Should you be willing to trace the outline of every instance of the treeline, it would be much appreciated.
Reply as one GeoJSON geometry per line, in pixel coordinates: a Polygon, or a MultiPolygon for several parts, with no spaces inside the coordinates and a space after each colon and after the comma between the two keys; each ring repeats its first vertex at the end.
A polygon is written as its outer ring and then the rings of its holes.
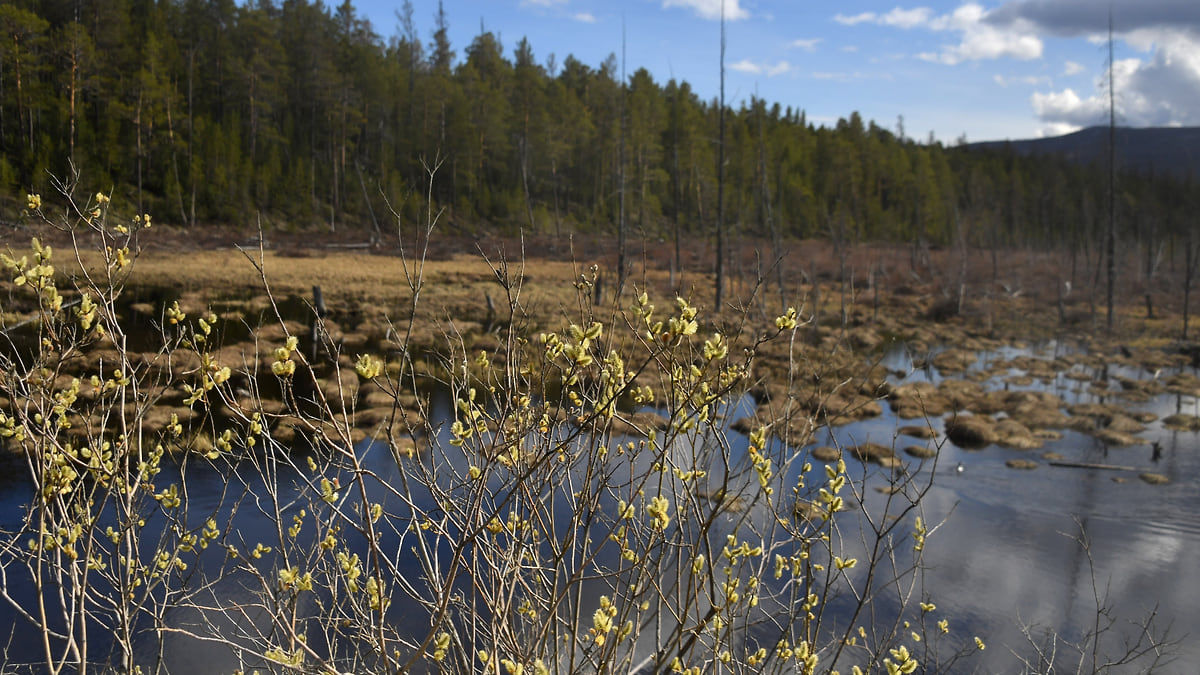
{"type": "MultiPolygon", "coordinates": [[[[8,195],[51,191],[51,177],[81,176],[80,191],[109,190],[162,223],[251,223],[258,213],[269,227],[390,228],[393,217],[422,218],[428,195],[453,226],[473,230],[615,233],[622,218],[631,232],[652,237],[709,233],[716,223],[718,102],[701,99],[686,82],[659,83],[643,68],[624,78],[615,56],[593,67],[570,56],[538,55],[525,38],[506,49],[492,32],[482,32],[458,54],[448,38],[448,19],[439,3],[430,28],[420,29],[410,0],[401,4],[393,37],[385,38],[347,1],[335,9],[305,0],[252,0],[240,6],[231,0],[20,0],[0,6],[0,185],[8,195]]],[[[986,245],[1056,245],[1097,241],[1106,221],[1107,191],[1104,168],[919,142],[853,114],[827,129],[810,124],[801,110],[757,100],[726,112],[724,223],[745,236],[820,237],[986,245]]],[[[1141,236],[1151,221],[1159,234],[1183,232],[1197,199],[1180,178],[1123,176],[1119,205],[1124,236],[1141,236]]]]}

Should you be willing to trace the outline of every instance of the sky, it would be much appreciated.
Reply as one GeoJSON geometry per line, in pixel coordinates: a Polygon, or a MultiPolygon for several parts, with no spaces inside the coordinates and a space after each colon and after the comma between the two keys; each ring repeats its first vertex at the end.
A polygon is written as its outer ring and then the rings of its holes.
{"type": "MultiPolygon", "coordinates": [[[[1108,31],[1110,6],[1114,38],[1113,81],[1119,126],[1200,126],[1200,0],[992,0],[986,1],[932,0],[922,3],[802,0],[723,0],[726,23],[726,101],[734,108],[753,96],[804,111],[811,123],[832,126],[856,110],[864,119],[922,141],[931,135],[945,143],[1054,136],[1108,121],[1108,31]]],[[[658,83],[685,79],[702,99],[715,100],[719,94],[721,0],[443,0],[457,60],[481,29],[497,34],[509,59],[519,39],[526,37],[540,63],[561,62],[569,54],[593,68],[613,53],[628,74],[645,67],[658,83]]],[[[402,0],[352,0],[385,41],[400,33],[396,14],[402,0]]],[[[413,0],[415,25],[427,46],[432,36],[437,0],[413,0]]]]}

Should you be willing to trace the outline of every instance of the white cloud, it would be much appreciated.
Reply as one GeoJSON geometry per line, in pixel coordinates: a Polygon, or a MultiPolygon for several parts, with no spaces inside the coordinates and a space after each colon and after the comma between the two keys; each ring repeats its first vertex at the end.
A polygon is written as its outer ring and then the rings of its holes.
{"type": "Polygon", "coordinates": [[[759,65],[747,59],[740,60],[727,66],[733,71],[751,74],[758,74],[762,72],[762,67],[759,65]]]}
{"type": "Polygon", "coordinates": [[[1024,60],[1039,59],[1042,55],[1044,44],[1027,21],[1016,21],[1004,26],[996,26],[985,22],[987,12],[979,4],[969,3],[956,8],[951,14],[937,17],[929,25],[935,30],[961,33],[961,39],[958,45],[944,46],[937,56],[937,61],[951,66],[962,62],[1009,57],[1024,60]]]}
{"type": "Polygon", "coordinates": [[[727,66],[732,70],[743,73],[751,74],[755,75],[764,74],[769,78],[774,77],[792,72],[793,67],[787,60],[781,60],[774,64],[768,63],[757,63],[747,59],[743,59],[727,66]]]}
{"type": "Polygon", "coordinates": [[[897,7],[884,14],[869,11],[853,15],[838,14],[833,17],[834,21],[843,25],[853,26],[862,23],[872,23],[906,29],[927,26],[935,16],[933,10],[927,7],[918,7],[910,9],[897,7]]]}
{"type": "Polygon", "coordinates": [[[822,40],[822,38],[808,38],[806,39],[797,39],[792,41],[789,46],[793,48],[798,48],[808,52],[814,52],[817,46],[822,40]]]}
{"type": "Polygon", "coordinates": [[[948,14],[936,15],[927,6],[908,9],[897,7],[885,14],[867,12],[853,16],[835,15],[834,20],[847,26],[867,22],[908,30],[923,29],[936,32],[957,33],[961,36],[958,44],[944,45],[938,52],[922,52],[916,56],[923,60],[953,65],[963,62],[1008,57],[1024,60],[1038,59],[1042,56],[1043,44],[1032,23],[1021,18],[1002,24],[987,22],[988,11],[978,4],[969,1],[948,14]]]}
{"type": "Polygon", "coordinates": [[[596,19],[594,15],[588,12],[579,12],[574,14],[572,18],[577,21],[590,24],[596,22],[596,19]]]}
{"type": "Polygon", "coordinates": [[[1042,138],[1060,136],[1072,133],[1081,129],[1083,127],[1066,123],[1050,123],[1043,126],[1037,131],[1036,136],[1042,138]]]}
{"type": "Polygon", "coordinates": [[[566,4],[567,0],[521,0],[520,6],[524,7],[528,6],[551,7],[566,4]]]}
{"type": "Polygon", "coordinates": [[[1069,125],[1077,128],[1097,124],[1103,116],[1107,115],[1107,102],[1094,95],[1084,100],[1071,87],[1059,92],[1044,93],[1036,92],[1031,97],[1031,103],[1037,116],[1047,124],[1069,125]]]}
{"type": "Polygon", "coordinates": [[[834,21],[843,25],[852,26],[860,23],[869,22],[873,22],[878,18],[875,12],[864,12],[856,15],[850,16],[838,14],[833,17],[834,21]]]}
{"type": "Polygon", "coordinates": [[[843,25],[852,26],[861,23],[872,23],[908,29],[927,23],[933,15],[933,11],[926,7],[907,9],[897,7],[883,15],[875,12],[864,12],[854,15],[848,15],[838,14],[833,17],[834,21],[843,25]]]}
{"type": "Polygon", "coordinates": [[[1170,27],[1166,28],[1141,28],[1118,34],[1114,37],[1137,50],[1148,53],[1152,53],[1161,47],[1167,47],[1178,46],[1182,44],[1193,44],[1200,43],[1200,28],[1170,27]]]}
{"type": "Polygon", "coordinates": [[[859,51],[858,46],[854,45],[846,45],[842,47],[841,46],[840,51],[847,53],[855,53],[859,51]]]}
{"type": "Polygon", "coordinates": [[[785,60],[782,60],[772,66],[766,66],[766,73],[767,77],[773,77],[787,73],[792,70],[791,64],[785,60]]]}
{"type": "Polygon", "coordinates": [[[910,29],[927,24],[933,15],[933,11],[925,6],[907,10],[897,7],[877,19],[879,23],[904,29],[910,29]]]}
{"type": "MultiPolygon", "coordinates": [[[[664,0],[662,5],[664,9],[676,7],[690,8],[702,18],[710,20],[720,20],[722,13],[722,0],[664,0]]],[[[724,0],[724,15],[726,20],[733,21],[749,18],[749,12],[740,6],[740,0],[724,0]]]]}
{"type": "Polygon", "coordinates": [[[1075,75],[1083,72],[1087,69],[1082,65],[1073,61],[1067,61],[1064,66],[1063,74],[1067,76],[1075,75]]]}

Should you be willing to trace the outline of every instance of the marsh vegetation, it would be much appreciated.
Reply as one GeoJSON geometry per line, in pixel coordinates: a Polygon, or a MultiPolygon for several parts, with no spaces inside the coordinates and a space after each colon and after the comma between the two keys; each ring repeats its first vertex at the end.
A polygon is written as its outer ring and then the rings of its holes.
{"type": "MultiPolygon", "coordinates": [[[[7,252],[2,433],[13,471],[2,563],[13,627],[7,662],[53,672],[115,668],[184,673],[199,663],[235,670],[584,672],[674,668],[830,671],[991,668],[990,623],[971,618],[972,598],[925,566],[942,527],[954,527],[953,494],[940,477],[954,464],[986,476],[969,458],[949,457],[957,423],[975,419],[977,444],[1025,453],[1066,433],[1088,433],[1107,449],[1158,418],[1113,404],[1124,397],[1178,396],[1172,424],[1187,424],[1198,385],[1187,350],[1167,339],[1132,339],[1143,323],[1179,320],[1123,315],[1128,347],[1071,337],[1051,304],[1030,294],[972,296],[944,322],[930,321],[942,301],[933,268],[925,288],[889,281],[887,249],[864,249],[875,271],[865,280],[815,268],[784,291],[798,302],[778,315],[752,278],[732,284],[730,305],[711,312],[649,261],[624,292],[605,285],[605,256],[557,263],[530,255],[529,242],[479,242],[474,254],[454,253],[431,224],[390,251],[350,252],[275,244],[156,253],[147,219],[123,220],[99,194],[70,221],[51,220],[29,250],[7,252]],[[1048,360],[1026,352],[991,362],[980,354],[1004,351],[1017,333],[1059,332],[1067,348],[1048,360]],[[1105,398],[1069,400],[1056,389],[1009,390],[1012,383],[1051,378],[1105,398]],[[316,312],[312,285],[321,285],[326,312],[316,312]],[[904,454],[902,436],[926,444],[904,454]]],[[[1172,636],[1152,610],[1128,614],[1144,631],[1133,636],[1104,623],[1025,628],[1026,643],[1001,642],[1029,663],[1058,662],[1048,644],[1089,671],[1123,663],[1162,668],[1176,652],[1172,636]]],[[[1142,477],[1124,489],[1158,490],[1167,503],[1192,470],[1186,462],[1161,473],[1142,462],[1142,477]]],[[[1113,611],[1098,593],[1090,617],[1113,611]]],[[[1187,440],[1170,445],[1171,458],[1186,457],[1187,440]]],[[[1087,528],[1072,543],[1091,551],[1087,528]]],[[[30,215],[48,213],[31,198],[30,215]]]]}

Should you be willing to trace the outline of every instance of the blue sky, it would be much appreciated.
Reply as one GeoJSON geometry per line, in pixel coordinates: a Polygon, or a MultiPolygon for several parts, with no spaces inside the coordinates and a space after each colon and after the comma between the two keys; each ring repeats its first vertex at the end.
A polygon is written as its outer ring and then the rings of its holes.
{"type": "MultiPolygon", "coordinates": [[[[805,111],[812,122],[830,125],[853,112],[893,130],[902,115],[906,135],[924,140],[931,132],[947,144],[964,135],[971,141],[1056,135],[1107,121],[1106,34],[1110,4],[1114,23],[1118,123],[1131,126],[1200,126],[1200,0],[999,0],[976,2],[942,0],[918,3],[800,0],[726,0],[726,97],[732,106],[754,95],[805,111]]],[[[719,93],[719,53],[721,0],[443,0],[457,58],[482,28],[498,34],[508,56],[521,37],[527,37],[541,63],[553,53],[559,64],[569,54],[595,68],[612,52],[620,59],[624,26],[626,72],[645,66],[660,84],[674,78],[687,80],[701,97],[713,100],[719,93]]],[[[354,4],[385,40],[398,33],[396,13],[402,0],[355,0],[354,4]]],[[[432,33],[437,0],[413,0],[415,24],[427,44],[432,33]]]]}

